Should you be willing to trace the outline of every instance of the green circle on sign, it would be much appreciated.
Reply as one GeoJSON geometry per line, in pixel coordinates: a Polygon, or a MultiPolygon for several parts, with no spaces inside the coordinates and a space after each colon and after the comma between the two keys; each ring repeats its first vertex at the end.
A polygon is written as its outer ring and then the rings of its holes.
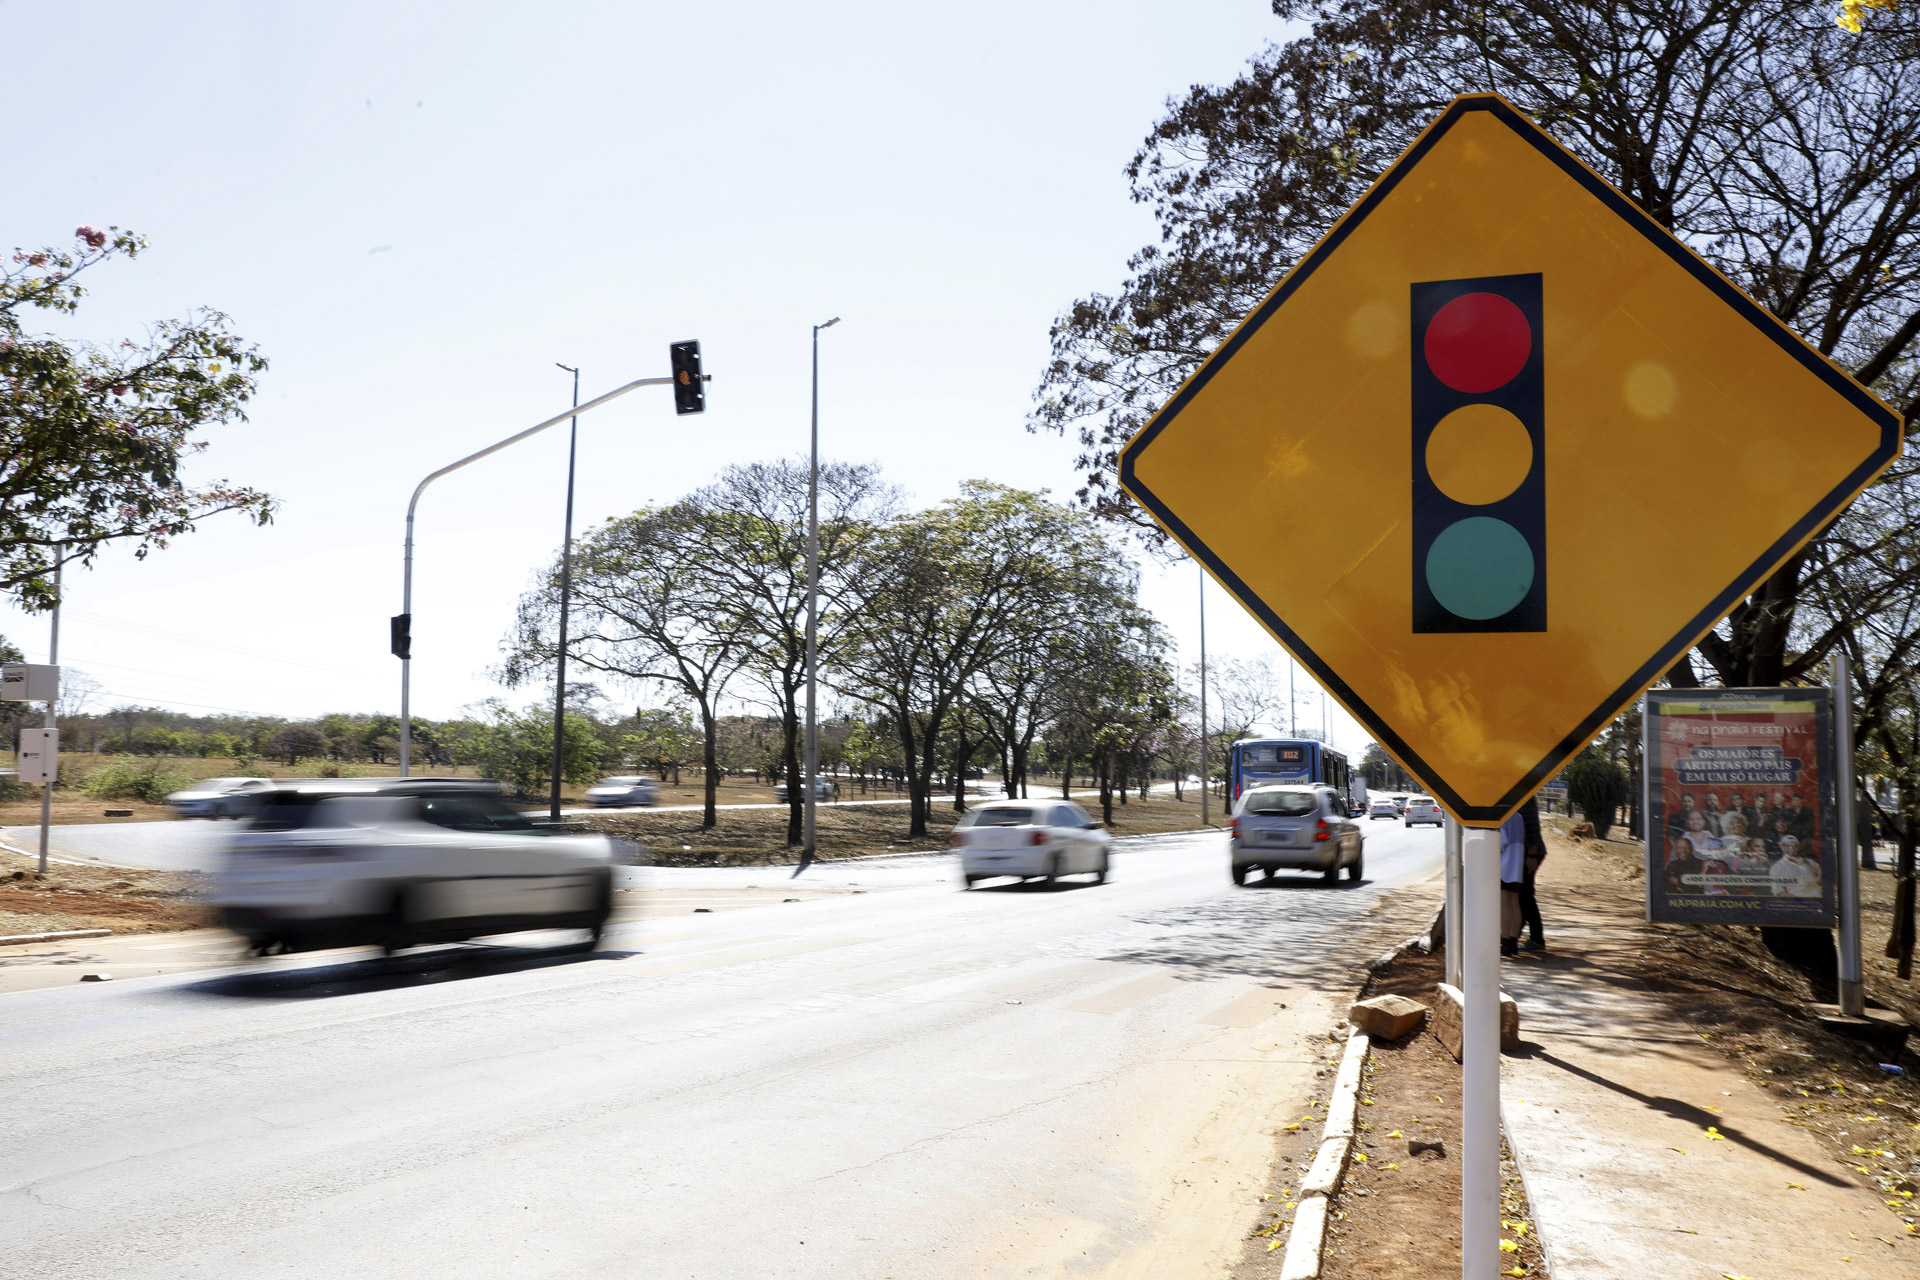
{"type": "Polygon", "coordinates": [[[1477,621],[1500,617],[1524,600],[1533,582],[1535,567],[1533,552],[1524,536],[1511,523],[1491,517],[1468,517],[1449,526],[1434,541],[1427,556],[1426,575],[1429,588],[1443,608],[1461,618],[1477,621]]]}

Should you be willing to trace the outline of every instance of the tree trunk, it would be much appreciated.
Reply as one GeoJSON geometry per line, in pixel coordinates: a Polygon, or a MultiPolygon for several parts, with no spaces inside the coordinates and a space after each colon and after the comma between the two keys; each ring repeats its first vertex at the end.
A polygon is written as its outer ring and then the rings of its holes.
{"type": "Polygon", "coordinates": [[[969,752],[964,726],[964,719],[956,733],[957,740],[955,760],[955,776],[953,800],[953,809],[955,813],[965,813],[965,789],[967,760],[969,752]]]}
{"type": "Polygon", "coordinates": [[[1916,828],[1912,806],[1903,803],[1898,826],[1898,849],[1895,866],[1896,881],[1893,914],[1886,955],[1896,959],[1898,976],[1905,981],[1911,979],[1916,933],[1916,848],[1920,846],[1920,829],[1916,828]]]}
{"type": "Polygon", "coordinates": [[[703,729],[704,800],[703,807],[702,829],[713,829],[717,824],[717,792],[718,780],[717,747],[717,726],[709,704],[703,697],[699,706],[703,729]]]}
{"type": "Polygon", "coordinates": [[[1113,827],[1112,764],[1110,751],[1102,751],[1097,754],[1096,761],[1098,786],[1104,826],[1113,827]]]}
{"type": "Polygon", "coordinates": [[[1070,799],[1072,768],[1073,761],[1069,759],[1063,763],[1061,768],[1062,786],[1062,799],[1070,799]]]}
{"type": "Polygon", "coordinates": [[[789,847],[801,844],[804,838],[805,781],[800,761],[799,742],[801,734],[798,715],[793,709],[789,698],[789,706],[783,710],[783,763],[788,782],[788,799],[789,817],[786,843],[789,847]]]}

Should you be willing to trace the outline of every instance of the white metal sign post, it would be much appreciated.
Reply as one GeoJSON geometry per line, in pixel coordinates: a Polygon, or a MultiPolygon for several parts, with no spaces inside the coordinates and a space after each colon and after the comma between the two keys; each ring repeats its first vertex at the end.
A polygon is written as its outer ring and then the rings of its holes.
{"type": "Polygon", "coordinates": [[[1499,1028],[1500,834],[1497,829],[1464,828],[1461,863],[1462,937],[1460,960],[1464,1006],[1462,1029],[1462,1277],[1482,1280],[1499,1272],[1499,1163],[1500,1103],[1499,1028]]]}

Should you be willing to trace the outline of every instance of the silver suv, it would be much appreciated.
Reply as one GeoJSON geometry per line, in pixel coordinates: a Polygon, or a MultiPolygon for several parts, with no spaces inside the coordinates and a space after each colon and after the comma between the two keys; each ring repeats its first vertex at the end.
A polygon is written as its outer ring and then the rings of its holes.
{"type": "Polygon", "coordinates": [[[1261,870],[1270,878],[1280,869],[1320,871],[1327,883],[1335,883],[1343,866],[1353,882],[1361,879],[1363,871],[1363,839],[1359,827],[1347,817],[1345,803],[1332,788],[1300,785],[1272,785],[1252,788],[1241,797],[1231,821],[1230,864],[1234,884],[1244,885],[1250,872],[1261,870]]]}
{"type": "Polygon", "coordinates": [[[261,795],[253,819],[229,839],[213,897],[225,923],[261,954],[372,944],[390,954],[406,947],[533,929],[585,929],[596,944],[612,911],[613,865],[644,860],[636,847],[598,834],[563,834],[536,825],[502,796],[496,783],[446,779],[360,779],[284,783],[261,795]]]}

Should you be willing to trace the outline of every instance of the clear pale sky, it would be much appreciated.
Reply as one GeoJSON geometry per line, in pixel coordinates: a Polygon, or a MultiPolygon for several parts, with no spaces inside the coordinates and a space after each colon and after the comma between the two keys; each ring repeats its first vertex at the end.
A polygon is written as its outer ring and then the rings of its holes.
{"type": "MultiPolygon", "coordinates": [[[[398,663],[387,654],[387,616],[399,611],[402,524],[407,495],[426,472],[566,408],[572,383],[554,362],[582,366],[582,398],[665,369],[669,341],[698,337],[714,380],[705,416],[676,420],[666,391],[643,390],[583,418],[576,528],[688,491],[729,463],[805,451],[810,324],[844,317],[822,340],[822,438],[826,456],[877,461],[917,504],[935,503],[975,476],[1071,494],[1071,443],[1023,429],[1054,315],[1077,296],[1119,284],[1127,255],[1155,235],[1145,210],[1129,202],[1122,168],[1169,98],[1227,78],[1284,29],[1263,0],[1096,0],[932,6],[867,3],[335,5],[0,3],[7,181],[0,188],[4,247],[62,243],[79,223],[133,227],[151,238],[148,256],[97,271],[78,317],[29,324],[106,342],[197,306],[216,306],[273,361],[246,423],[214,429],[193,473],[264,487],[284,504],[269,528],[222,516],[142,563],[114,550],[69,579],[61,658],[104,684],[108,702],[299,716],[338,710],[398,710],[398,663]]],[[[558,428],[435,484],[421,503],[415,603],[414,709],[438,718],[500,691],[487,675],[518,596],[559,545],[566,438],[558,428]]],[[[1196,569],[1145,566],[1144,594],[1191,660],[1196,652],[1196,569]]],[[[1210,588],[1210,652],[1286,659],[1239,607],[1210,588]]],[[[46,621],[0,611],[0,630],[41,660],[46,621]]],[[[1356,752],[1366,737],[1336,709],[1334,739],[1356,752]]]]}

